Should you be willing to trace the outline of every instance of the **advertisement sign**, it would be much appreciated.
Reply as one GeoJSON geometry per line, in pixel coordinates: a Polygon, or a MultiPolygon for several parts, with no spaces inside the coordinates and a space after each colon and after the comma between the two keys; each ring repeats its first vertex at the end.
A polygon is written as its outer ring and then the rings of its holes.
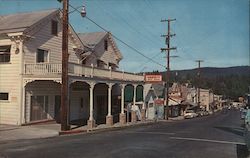
{"type": "Polygon", "coordinates": [[[155,99],[154,102],[156,105],[164,105],[164,100],[162,99],[155,99]]]}
{"type": "Polygon", "coordinates": [[[162,75],[158,74],[156,75],[154,74],[155,75],[150,74],[152,75],[146,74],[145,77],[145,82],[150,83],[158,83],[162,82],[162,75]]]}

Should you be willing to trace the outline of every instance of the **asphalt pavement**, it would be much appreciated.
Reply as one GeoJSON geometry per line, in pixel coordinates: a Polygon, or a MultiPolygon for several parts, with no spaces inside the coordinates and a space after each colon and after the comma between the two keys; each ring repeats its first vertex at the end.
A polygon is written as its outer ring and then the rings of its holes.
{"type": "Polygon", "coordinates": [[[164,121],[149,125],[138,126],[112,130],[91,133],[65,136],[60,136],[52,138],[12,141],[0,143],[0,158],[4,157],[9,158],[15,157],[22,158],[58,157],[62,158],[66,157],[107,158],[244,158],[248,156],[248,152],[244,140],[244,131],[238,110],[230,110],[226,113],[219,112],[212,115],[192,119],[188,119],[179,121],[165,122],[164,121]]]}

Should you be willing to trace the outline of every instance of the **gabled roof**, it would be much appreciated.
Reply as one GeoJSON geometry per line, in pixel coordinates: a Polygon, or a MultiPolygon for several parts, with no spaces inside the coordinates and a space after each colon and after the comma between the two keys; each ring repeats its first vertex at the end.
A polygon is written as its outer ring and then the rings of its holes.
{"type": "Polygon", "coordinates": [[[100,41],[107,36],[109,37],[106,39],[109,39],[113,48],[114,48],[114,52],[115,52],[119,59],[120,61],[123,58],[122,55],[119,50],[115,42],[112,37],[112,34],[108,32],[93,32],[89,33],[78,33],[78,35],[82,42],[88,46],[92,48],[93,48],[98,44],[99,44],[100,41]]]}
{"type": "Polygon", "coordinates": [[[51,9],[49,10],[45,10],[32,12],[24,13],[19,13],[7,15],[2,15],[0,18],[0,33],[7,33],[22,32],[26,29],[30,27],[38,22],[44,18],[52,14],[52,13],[56,13],[60,11],[57,9],[51,9]]]}
{"type": "Polygon", "coordinates": [[[164,85],[160,84],[152,84],[152,88],[154,89],[155,93],[157,96],[157,97],[162,98],[160,97],[164,97],[164,85]]]}
{"type": "Polygon", "coordinates": [[[107,34],[106,32],[94,32],[90,33],[78,33],[79,38],[83,41],[82,42],[86,44],[91,47],[95,47],[107,34]]]}
{"type": "MultiPolygon", "coordinates": [[[[33,11],[34,12],[19,13],[7,15],[1,15],[0,18],[0,36],[4,36],[4,34],[11,33],[24,32],[22,33],[26,34],[35,27],[44,27],[39,23],[41,22],[52,17],[57,16],[61,19],[62,17],[62,11],[59,9],[47,9],[49,10],[33,11]]],[[[80,47],[85,49],[87,49],[83,51],[89,51],[89,48],[83,44],[77,35],[73,28],[69,22],[69,38],[73,38],[76,40],[72,40],[80,47]]],[[[60,21],[59,21],[60,23],[62,22],[60,21]]]]}

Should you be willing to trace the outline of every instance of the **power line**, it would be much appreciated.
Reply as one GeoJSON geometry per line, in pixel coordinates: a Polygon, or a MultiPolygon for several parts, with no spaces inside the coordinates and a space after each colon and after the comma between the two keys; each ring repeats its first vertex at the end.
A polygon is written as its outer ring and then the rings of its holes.
{"type": "MultiPolygon", "coordinates": [[[[149,59],[150,61],[160,66],[165,68],[165,66],[161,64],[156,61],[145,55],[141,52],[135,48],[131,46],[116,36],[112,34],[110,35],[112,36],[117,40],[125,45],[132,50],[139,54],[145,58],[149,59]]],[[[91,19],[87,16],[85,18],[89,20],[89,21],[93,23],[100,28],[106,32],[110,32],[109,31],[97,23],[93,20],[91,19]]],[[[77,12],[82,13],[74,7],[75,6],[70,5],[68,5],[74,9],[76,9],[77,12]]]]}
{"type": "MultiPolygon", "coordinates": [[[[139,67],[139,68],[145,65],[149,62],[151,61],[149,60],[148,60],[137,67],[139,67]]],[[[151,57],[151,59],[153,59],[157,57],[163,53],[161,52],[151,57]]]]}
{"type": "MultiPolygon", "coordinates": [[[[102,9],[102,13],[103,12],[111,18],[116,21],[118,20],[123,23],[127,25],[128,27],[129,28],[134,32],[141,36],[137,36],[141,39],[145,41],[147,41],[147,43],[153,46],[152,42],[153,43],[157,43],[156,42],[155,40],[151,40],[150,36],[145,36],[149,34],[144,34],[142,33],[128,22],[125,18],[121,17],[116,18],[116,16],[115,16],[116,14],[111,14],[110,12],[106,12],[101,6],[103,5],[98,6],[100,5],[96,5],[101,9],[102,9]],[[142,35],[144,37],[141,37],[142,35]]],[[[152,33],[148,31],[147,31],[147,33],[152,33]]],[[[133,17],[135,16],[130,16],[133,17]]],[[[121,24],[120,22],[119,24],[121,24]]],[[[122,26],[124,26],[123,24],[122,26]]],[[[158,42],[157,44],[159,44],[158,42]]],[[[144,28],[145,30],[145,27],[144,28]]]]}

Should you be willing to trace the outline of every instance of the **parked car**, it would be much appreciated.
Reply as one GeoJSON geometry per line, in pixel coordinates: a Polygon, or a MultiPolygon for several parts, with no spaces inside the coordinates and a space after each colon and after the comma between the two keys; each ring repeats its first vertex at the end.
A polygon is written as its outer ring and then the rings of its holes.
{"type": "Polygon", "coordinates": [[[206,111],[204,111],[204,116],[206,116],[210,114],[206,111]]]}
{"type": "Polygon", "coordinates": [[[192,110],[187,110],[185,114],[184,113],[184,118],[193,118],[198,116],[199,115],[192,110]]]}
{"type": "Polygon", "coordinates": [[[199,111],[195,113],[199,114],[198,115],[198,117],[200,117],[204,116],[204,111],[199,111]]]}

